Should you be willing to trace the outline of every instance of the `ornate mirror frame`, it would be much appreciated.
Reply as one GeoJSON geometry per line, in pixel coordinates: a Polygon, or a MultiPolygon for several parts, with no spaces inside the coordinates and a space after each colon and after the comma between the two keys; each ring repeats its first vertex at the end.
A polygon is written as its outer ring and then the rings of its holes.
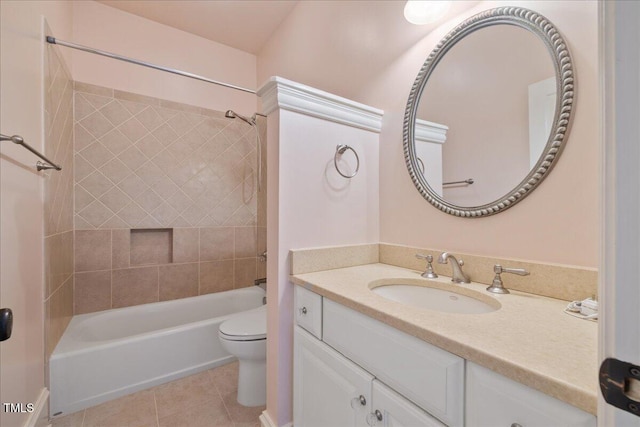
{"type": "Polygon", "coordinates": [[[424,198],[437,208],[449,214],[460,217],[481,217],[493,215],[511,207],[529,195],[544,179],[555,165],[565,145],[571,123],[574,99],[574,66],[566,43],[554,25],[542,15],[529,9],[517,7],[501,7],[485,11],[469,18],[448,33],[431,52],[420,70],[412,87],[408,100],[403,123],[403,141],[405,161],[413,183],[424,198]],[[434,69],[447,52],[461,39],[479,29],[496,24],[504,24],[518,26],[535,34],[544,42],[553,60],[556,80],[557,98],[553,124],[545,147],[536,164],[517,186],[499,199],[481,206],[463,207],[449,203],[436,193],[429,185],[420,171],[415,143],[415,127],[417,107],[426,84],[434,69]]]}

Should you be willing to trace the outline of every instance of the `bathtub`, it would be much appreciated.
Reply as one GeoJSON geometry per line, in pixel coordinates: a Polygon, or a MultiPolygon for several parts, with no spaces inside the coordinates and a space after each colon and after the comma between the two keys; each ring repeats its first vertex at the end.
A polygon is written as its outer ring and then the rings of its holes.
{"type": "Polygon", "coordinates": [[[263,303],[264,291],[258,286],[200,296],[74,316],[50,358],[50,414],[74,412],[137,391],[231,362],[235,359],[221,347],[217,334],[219,325],[232,314],[258,307],[263,303]]]}

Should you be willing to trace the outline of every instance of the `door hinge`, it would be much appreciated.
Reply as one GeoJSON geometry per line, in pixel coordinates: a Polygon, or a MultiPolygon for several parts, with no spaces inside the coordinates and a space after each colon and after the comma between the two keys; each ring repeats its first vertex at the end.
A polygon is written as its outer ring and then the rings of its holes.
{"type": "Polygon", "coordinates": [[[10,338],[12,332],[13,318],[12,310],[8,308],[2,308],[0,311],[0,341],[6,340],[10,338]]]}
{"type": "Polygon", "coordinates": [[[618,408],[626,411],[640,417],[640,401],[628,396],[631,381],[640,381],[640,366],[611,358],[604,360],[600,368],[599,375],[600,388],[606,402],[618,408]]]}

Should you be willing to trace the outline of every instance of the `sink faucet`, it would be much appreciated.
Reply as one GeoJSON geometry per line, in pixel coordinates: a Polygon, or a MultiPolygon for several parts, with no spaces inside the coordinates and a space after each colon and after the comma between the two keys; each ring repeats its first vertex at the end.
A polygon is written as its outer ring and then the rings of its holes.
{"type": "Polygon", "coordinates": [[[449,259],[453,261],[450,263],[452,267],[452,282],[459,283],[470,283],[471,281],[468,275],[463,272],[461,267],[465,264],[462,259],[458,261],[453,255],[447,252],[443,252],[438,259],[438,263],[443,264],[447,264],[449,259]]]}

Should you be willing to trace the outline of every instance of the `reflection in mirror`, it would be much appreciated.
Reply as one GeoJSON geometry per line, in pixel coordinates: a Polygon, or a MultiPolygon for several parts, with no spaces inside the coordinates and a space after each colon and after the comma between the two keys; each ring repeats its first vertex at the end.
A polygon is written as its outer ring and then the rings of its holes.
{"type": "Polygon", "coordinates": [[[421,126],[420,120],[438,123],[447,127],[446,141],[441,145],[442,157],[440,168],[436,158],[421,156],[424,150],[416,137],[416,152],[423,160],[428,159],[429,176],[425,177],[432,189],[450,203],[466,207],[481,206],[497,199],[510,191],[528,174],[531,167],[535,165],[548,139],[555,108],[555,72],[552,59],[541,39],[526,29],[510,25],[494,25],[476,31],[459,41],[438,63],[428,81],[418,104],[417,127],[421,126]],[[442,186],[442,182],[459,182],[472,178],[473,184],[462,183],[442,186]],[[531,91],[537,110],[529,111],[531,91]],[[552,96],[548,96],[548,86],[552,89],[552,96]],[[441,177],[434,177],[441,168],[441,177]],[[531,124],[530,115],[534,116],[531,124]]]}
{"type": "Polygon", "coordinates": [[[532,192],[546,177],[555,165],[564,147],[571,121],[574,92],[573,66],[566,42],[550,21],[532,10],[515,7],[500,7],[479,13],[466,20],[449,32],[431,52],[417,76],[410,93],[404,119],[404,153],[408,170],[414,184],[422,196],[438,209],[455,216],[478,217],[496,214],[516,204],[532,192]]]}

